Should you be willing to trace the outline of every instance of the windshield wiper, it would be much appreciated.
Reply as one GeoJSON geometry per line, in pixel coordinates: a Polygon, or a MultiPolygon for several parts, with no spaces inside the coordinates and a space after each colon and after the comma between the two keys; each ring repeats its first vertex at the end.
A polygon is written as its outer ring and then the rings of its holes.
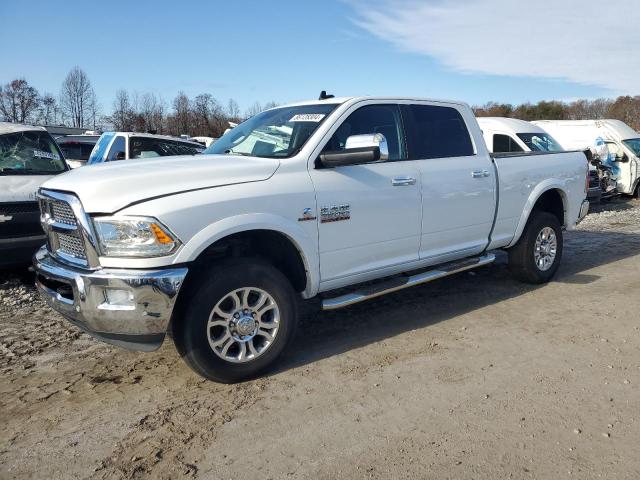
{"type": "Polygon", "coordinates": [[[231,149],[229,149],[224,151],[225,154],[230,154],[242,156],[253,156],[249,153],[245,152],[235,152],[231,149]]]}
{"type": "Polygon", "coordinates": [[[27,174],[42,175],[46,175],[60,173],[64,172],[64,170],[54,171],[23,168],[1,167],[0,170],[0,174],[14,175],[27,174]]]}

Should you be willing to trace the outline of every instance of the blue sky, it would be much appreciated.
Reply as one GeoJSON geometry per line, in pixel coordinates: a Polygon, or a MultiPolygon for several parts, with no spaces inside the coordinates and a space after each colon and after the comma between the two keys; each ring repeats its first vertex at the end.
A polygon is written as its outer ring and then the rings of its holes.
{"type": "Polygon", "coordinates": [[[0,33],[1,83],[23,76],[42,92],[58,93],[65,74],[76,64],[86,71],[105,111],[110,111],[116,89],[160,94],[168,103],[180,89],[191,96],[204,92],[211,93],[223,103],[234,97],[243,111],[255,101],[280,103],[316,97],[322,88],[339,95],[411,95],[462,100],[476,105],[490,100],[515,103],[545,99],[595,98],[623,93],[640,94],[639,33],[638,8],[631,8],[628,0],[608,0],[608,10],[616,14],[600,13],[597,0],[539,0],[528,14],[525,7],[534,2],[513,0],[381,0],[362,2],[358,0],[290,1],[113,1],[96,3],[75,1],[55,2],[32,0],[26,2],[5,0],[0,3],[0,33]],[[626,16],[632,29],[609,25],[626,16]]]}

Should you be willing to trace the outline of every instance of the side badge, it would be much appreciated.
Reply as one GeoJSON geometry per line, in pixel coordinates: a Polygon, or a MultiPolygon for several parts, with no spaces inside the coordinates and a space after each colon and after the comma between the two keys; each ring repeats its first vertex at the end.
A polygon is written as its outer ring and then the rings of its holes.
{"type": "Polygon", "coordinates": [[[303,211],[302,216],[297,220],[301,222],[304,221],[316,220],[317,217],[315,216],[313,211],[312,208],[306,207],[303,211]]]}
{"type": "Polygon", "coordinates": [[[321,223],[325,223],[341,221],[350,220],[350,204],[342,204],[340,205],[336,205],[321,207],[320,215],[321,217],[321,223]]]}

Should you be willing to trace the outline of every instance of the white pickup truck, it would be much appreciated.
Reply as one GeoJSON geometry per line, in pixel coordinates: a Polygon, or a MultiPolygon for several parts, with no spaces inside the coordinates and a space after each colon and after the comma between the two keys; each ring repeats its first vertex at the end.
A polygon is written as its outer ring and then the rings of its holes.
{"type": "Polygon", "coordinates": [[[535,162],[524,161],[525,154],[489,155],[473,111],[466,104],[406,98],[324,98],[320,100],[279,107],[261,113],[232,129],[199,156],[137,160],[85,167],[48,181],[39,192],[42,220],[49,242],[34,257],[38,288],[46,300],[73,323],[105,342],[145,351],[157,349],[169,331],[181,355],[196,372],[215,381],[234,382],[254,376],[272,364],[295,334],[300,299],[319,297],[323,309],[334,309],[493,262],[495,249],[508,249],[510,268],[518,279],[535,284],[550,281],[558,267],[563,251],[563,229],[570,229],[586,215],[587,160],[582,152],[538,153],[535,162]]]}

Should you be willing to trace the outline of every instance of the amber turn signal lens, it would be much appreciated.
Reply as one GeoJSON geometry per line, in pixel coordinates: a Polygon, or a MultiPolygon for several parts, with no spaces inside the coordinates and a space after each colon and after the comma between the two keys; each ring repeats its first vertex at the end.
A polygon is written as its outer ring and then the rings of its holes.
{"type": "Polygon", "coordinates": [[[166,234],[157,224],[153,223],[150,226],[159,243],[164,244],[172,243],[173,239],[166,234]]]}

